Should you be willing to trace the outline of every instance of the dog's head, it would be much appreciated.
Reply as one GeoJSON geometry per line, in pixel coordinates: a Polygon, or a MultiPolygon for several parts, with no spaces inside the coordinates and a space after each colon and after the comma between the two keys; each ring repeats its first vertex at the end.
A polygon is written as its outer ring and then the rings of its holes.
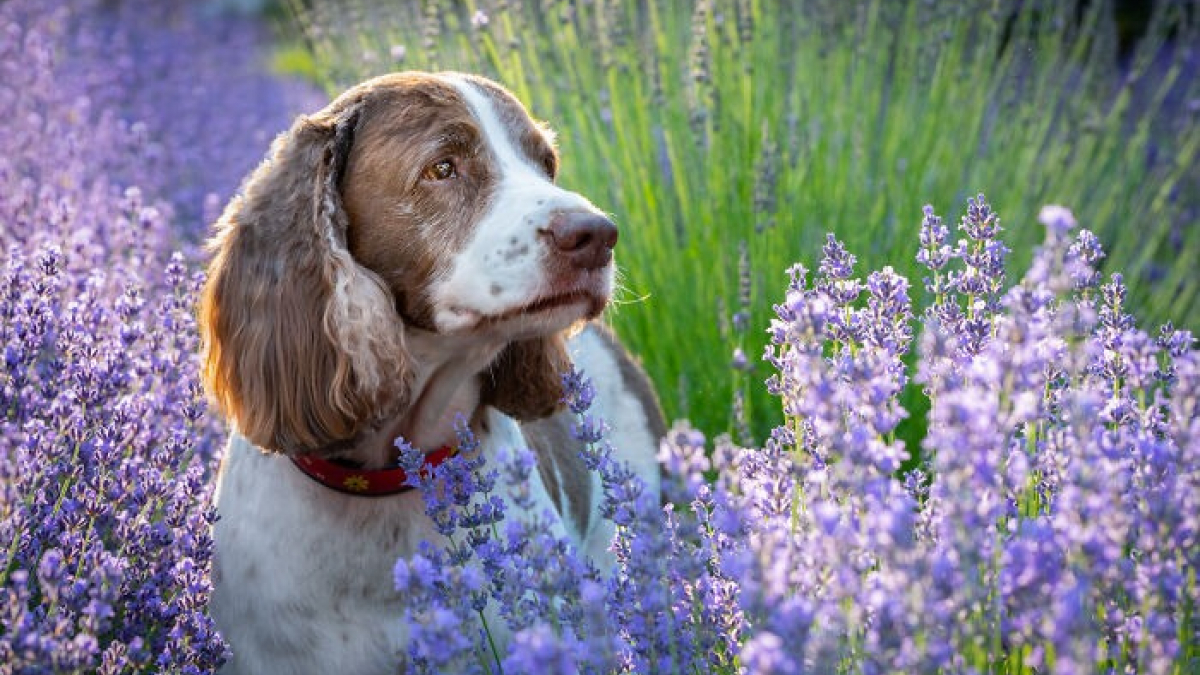
{"type": "Polygon", "coordinates": [[[550,415],[560,405],[559,373],[567,367],[563,332],[602,311],[612,290],[616,226],[583,197],[554,185],[559,160],[551,136],[503,87],[482,78],[457,74],[401,73],[378,78],[352,88],[315,115],[302,117],[275,141],[268,156],[219,219],[201,310],[205,385],[240,432],[260,447],[292,453],[308,452],[353,437],[385,416],[399,413],[409,401],[414,364],[405,347],[405,328],[506,343],[484,380],[484,401],[521,420],[550,415]]]}

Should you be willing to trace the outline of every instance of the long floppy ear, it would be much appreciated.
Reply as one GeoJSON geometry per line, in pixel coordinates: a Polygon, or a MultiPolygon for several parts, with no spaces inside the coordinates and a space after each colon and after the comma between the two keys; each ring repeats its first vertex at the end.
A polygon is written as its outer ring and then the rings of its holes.
{"type": "Polygon", "coordinates": [[[569,370],[571,364],[566,348],[565,333],[515,342],[507,346],[484,374],[481,402],[490,405],[520,421],[529,421],[550,416],[563,407],[561,375],[569,370]]]}
{"type": "Polygon", "coordinates": [[[302,454],[356,435],[388,409],[405,403],[411,370],[403,342],[403,329],[391,296],[377,276],[356,263],[346,248],[347,219],[338,188],[352,144],[361,103],[333,104],[317,115],[300,118],[273,143],[269,156],[247,180],[242,195],[230,202],[218,223],[200,308],[205,386],[241,434],[263,449],[302,454]]]}

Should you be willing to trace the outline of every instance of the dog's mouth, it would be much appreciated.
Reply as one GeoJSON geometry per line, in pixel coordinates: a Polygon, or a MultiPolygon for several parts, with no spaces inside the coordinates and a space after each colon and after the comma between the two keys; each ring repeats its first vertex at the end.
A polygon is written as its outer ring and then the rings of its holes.
{"type": "Polygon", "coordinates": [[[539,296],[530,302],[495,313],[483,314],[476,310],[460,307],[451,308],[451,313],[470,326],[469,330],[487,329],[509,324],[521,323],[525,329],[563,322],[565,326],[578,320],[595,318],[602,312],[608,301],[607,295],[586,289],[574,289],[567,291],[550,293],[539,296]]]}
{"type": "Polygon", "coordinates": [[[576,290],[541,297],[527,304],[496,314],[484,317],[483,321],[489,323],[497,323],[524,316],[530,316],[549,312],[574,305],[586,305],[588,317],[596,316],[603,308],[607,301],[607,297],[601,297],[592,292],[584,290],[576,290]]]}

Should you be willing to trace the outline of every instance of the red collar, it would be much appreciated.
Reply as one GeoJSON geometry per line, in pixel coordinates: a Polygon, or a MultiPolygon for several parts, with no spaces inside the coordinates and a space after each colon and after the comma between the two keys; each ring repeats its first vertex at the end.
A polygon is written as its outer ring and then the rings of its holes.
{"type": "MultiPolygon", "coordinates": [[[[415,488],[407,484],[408,476],[403,468],[369,469],[357,469],[343,464],[313,456],[303,455],[290,458],[297,468],[312,479],[328,488],[347,494],[362,496],[385,496],[406,492],[415,488]]],[[[438,466],[457,454],[457,449],[445,446],[426,454],[421,474],[438,466]]]]}

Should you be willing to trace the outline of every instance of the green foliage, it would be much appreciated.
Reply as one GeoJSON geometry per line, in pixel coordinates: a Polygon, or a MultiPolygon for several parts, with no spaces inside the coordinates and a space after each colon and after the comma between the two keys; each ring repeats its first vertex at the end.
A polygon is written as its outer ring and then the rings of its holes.
{"type": "Polygon", "coordinates": [[[495,77],[558,131],[564,162],[561,182],[613,213],[622,230],[618,254],[624,288],[610,319],[656,380],[669,417],[691,417],[700,428],[737,430],[733,390],[746,397],[746,424],[761,438],[779,408],[758,385],[767,372],[760,360],[768,318],[791,262],[814,264],[827,231],[835,232],[869,269],[908,260],[899,271],[921,288],[914,257],[922,204],[960,204],[981,189],[1005,215],[1012,269],[1024,269],[1043,232],[1035,217],[1043,203],[1067,204],[1103,241],[1114,269],[1125,270],[1135,305],[1149,323],[1168,319],[1194,330],[1200,317],[1197,276],[1189,263],[1200,254],[1198,213],[1200,130],[1187,108],[1200,98],[1200,78],[1184,70],[1185,50],[1198,43],[1196,2],[1162,3],[1133,54],[1118,67],[1116,31],[1108,2],[1092,2],[1082,11],[1061,2],[830,0],[643,0],[513,0],[407,3],[359,1],[332,5],[291,0],[317,65],[331,91],[372,75],[399,69],[464,70],[495,77]],[[740,345],[749,359],[750,371],[730,371],[733,350],[740,345]],[[736,331],[730,316],[748,311],[748,331],[736,331]]]}
{"type": "Polygon", "coordinates": [[[312,53],[301,45],[293,43],[289,44],[285,43],[274,51],[271,61],[271,68],[273,72],[316,80],[321,78],[321,69],[317,64],[312,53]]]}

